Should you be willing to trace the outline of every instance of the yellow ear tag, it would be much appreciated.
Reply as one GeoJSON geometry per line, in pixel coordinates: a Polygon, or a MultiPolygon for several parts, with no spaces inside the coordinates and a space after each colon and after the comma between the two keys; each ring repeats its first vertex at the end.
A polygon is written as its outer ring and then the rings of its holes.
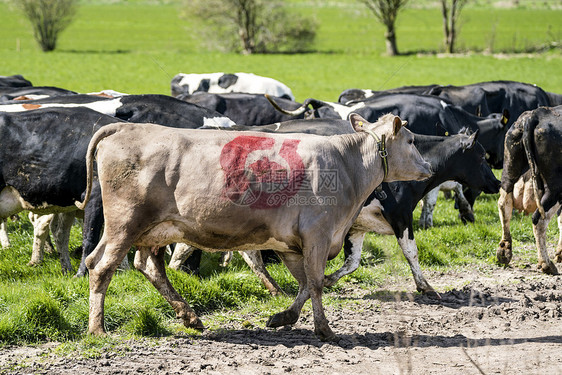
{"type": "Polygon", "coordinates": [[[445,132],[445,136],[449,136],[449,132],[445,132]]]}
{"type": "Polygon", "coordinates": [[[362,127],[363,126],[363,122],[361,121],[359,121],[358,125],[362,127]]]}

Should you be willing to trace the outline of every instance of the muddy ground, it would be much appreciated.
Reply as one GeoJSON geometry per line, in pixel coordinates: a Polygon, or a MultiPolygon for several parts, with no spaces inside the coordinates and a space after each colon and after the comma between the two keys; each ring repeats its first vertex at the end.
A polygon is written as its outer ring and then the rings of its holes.
{"type": "Polygon", "coordinates": [[[125,348],[105,353],[98,359],[61,356],[54,353],[55,343],[34,347],[14,347],[0,350],[0,374],[157,374],[161,375],[197,373],[210,374],[400,374],[562,374],[562,276],[543,275],[530,268],[522,269],[516,268],[502,269],[492,265],[443,273],[427,273],[427,278],[443,297],[438,301],[415,293],[411,277],[393,279],[375,290],[367,291],[350,286],[341,296],[341,304],[327,306],[326,311],[332,327],[339,337],[339,342],[325,343],[313,337],[312,312],[306,311],[294,327],[281,329],[247,328],[236,322],[220,331],[206,332],[200,336],[172,337],[123,342],[125,348]]]}

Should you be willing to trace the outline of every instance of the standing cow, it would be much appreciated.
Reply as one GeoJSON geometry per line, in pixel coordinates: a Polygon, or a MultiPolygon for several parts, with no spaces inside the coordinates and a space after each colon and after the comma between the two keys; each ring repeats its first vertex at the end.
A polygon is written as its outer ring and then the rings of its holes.
{"type": "MultiPolygon", "coordinates": [[[[545,232],[549,221],[559,209],[562,200],[562,106],[552,107],[541,107],[535,110],[524,112],[508,132],[505,143],[505,157],[501,181],[500,197],[498,201],[498,206],[503,233],[497,253],[498,262],[508,265],[512,257],[512,241],[509,226],[513,208],[522,209],[526,211],[535,208],[532,219],[539,260],[539,269],[546,273],[559,274],[556,266],[550,261],[545,242],[545,232]],[[521,184],[528,187],[517,189],[521,195],[532,186],[532,192],[535,202],[534,208],[525,198],[526,204],[517,205],[518,199],[514,200],[514,192],[519,180],[521,184]]],[[[554,261],[560,262],[562,258],[562,246],[559,242],[554,261]]]]}
{"type": "Polygon", "coordinates": [[[295,302],[288,309],[272,316],[266,324],[271,328],[295,323],[306,300],[311,298],[314,314],[315,332],[323,341],[335,338],[324,313],[322,295],[326,262],[337,255],[341,249],[345,236],[369,194],[383,181],[424,179],[430,176],[429,164],[422,159],[414,145],[412,133],[405,129],[398,117],[388,115],[372,125],[356,114],[349,118],[357,133],[327,138],[304,134],[276,135],[251,132],[242,134],[217,130],[202,131],[173,129],[151,124],[118,124],[105,127],[92,138],[87,155],[88,185],[91,186],[93,157],[95,152],[103,200],[105,230],[99,244],[86,261],[90,275],[90,300],[89,333],[99,334],[104,332],[104,298],[113,273],[132,245],[136,245],[135,267],[143,273],[171,305],[187,327],[203,329],[202,323],[187,303],[174,289],[166,276],[163,251],[158,249],[172,242],[183,242],[209,251],[275,249],[300,285],[295,302]],[[323,173],[335,173],[337,181],[336,189],[323,189],[319,179],[323,173]]]}

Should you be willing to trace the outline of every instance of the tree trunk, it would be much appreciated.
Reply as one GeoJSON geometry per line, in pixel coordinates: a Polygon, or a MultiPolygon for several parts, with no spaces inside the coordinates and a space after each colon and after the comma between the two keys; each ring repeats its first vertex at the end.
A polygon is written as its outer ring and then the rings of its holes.
{"type": "Polygon", "coordinates": [[[394,25],[389,25],[387,28],[387,32],[385,33],[386,43],[386,51],[387,55],[391,56],[395,56],[399,55],[396,42],[396,36],[394,28],[394,25]]]}

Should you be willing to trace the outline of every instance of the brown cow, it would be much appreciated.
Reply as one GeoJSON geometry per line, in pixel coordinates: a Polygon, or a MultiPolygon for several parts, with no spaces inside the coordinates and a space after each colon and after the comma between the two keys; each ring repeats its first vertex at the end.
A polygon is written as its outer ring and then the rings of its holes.
{"type": "Polygon", "coordinates": [[[182,242],[209,251],[274,249],[299,283],[299,291],[293,304],[286,310],[272,316],[267,323],[267,327],[278,327],[295,323],[306,300],[311,297],[314,315],[315,333],[323,340],[335,339],[324,313],[322,295],[326,262],[340,252],[345,236],[370,193],[383,181],[408,180],[421,180],[431,176],[430,167],[415,148],[413,135],[396,116],[386,115],[373,124],[353,113],[349,118],[357,133],[324,137],[307,134],[266,134],[258,132],[235,133],[216,130],[204,131],[168,128],[151,124],[115,124],[104,127],[93,136],[87,155],[88,187],[92,182],[93,155],[97,152],[97,165],[103,200],[105,228],[101,241],[86,261],[90,276],[89,333],[104,334],[104,299],[112,275],[133,244],[138,248],[134,263],[170,304],[187,327],[203,329],[203,324],[187,303],[174,289],[166,276],[163,246],[175,242],[182,242]]]}

